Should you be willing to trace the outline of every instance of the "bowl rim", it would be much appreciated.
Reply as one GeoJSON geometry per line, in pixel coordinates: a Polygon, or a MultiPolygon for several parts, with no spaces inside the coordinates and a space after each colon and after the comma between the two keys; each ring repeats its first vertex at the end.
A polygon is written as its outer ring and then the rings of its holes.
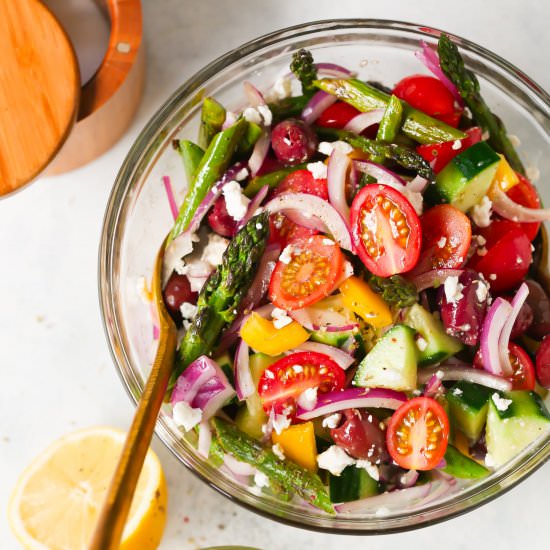
{"type": "MultiPolygon", "coordinates": [[[[147,122],[134,141],[119,170],[108,199],[103,221],[98,256],[98,289],[101,315],[110,353],[120,379],[135,406],[143,388],[133,388],[130,380],[125,377],[119,362],[121,353],[128,365],[132,364],[122,346],[121,332],[118,323],[112,324],[112,319],[117,317],[114,297],[112,264],[116,254],[116,232],[119,216],[133,182],[141,174],[137,170],[150,150],[155,147],[155,139],[180,103],[197,91],[203,84],[221,70],[256,51],[276,44],[290,37],[297,38],[323,31],[336,31],[358,29],[379,29],[400,31],[420,37],[435,37],[444,32],[459,44],[501,69],[509,76],[519,79],[545,106],[550,111],[550,95],[538,84],[517,67],[491,51],[461,36],[430,26],[396,20],[363,18],[344,18],[313,21],[290,26],[262,35],[243,44],[214,59],[180,85],[157,110],[147,122]]],[[[463,497],[459,501],[465,501],[484,492],[483,500],[468,503],[463,508],[445,511],[445,515],[423,519],[411,525],[402,525],[368,529],[332,527],[299,521],[291,516],[281,517],[272,511],[267,511],[241,499],[217,485],[185,461],[172,444],[173,435],[158,421],[154,432],[171,453],[194,475],[223,496],[256,514],[284,524],[304,529],[342,535],[373,535],[397,533],[429,526],[460,516],[494,500],[531,475],[550,459],[550,441],[539,447],[534,455],[527,456],[525,462],[510,470],[503,479],[500,475],[491,484],[463,497]],[[521,468],[524,473],[503,487],[499,484],[515,474],[521,468]],[[534,460],[546,450],[546,454],[539,460],[534,460]],[[496,491],[490,492],[496,486],[496,491]]],[[[438,507],[434,505],[421,510],[425,515],[438,507]]],[[[388,516],[388,519],[396,519],[401,516],[388,516]]]]}

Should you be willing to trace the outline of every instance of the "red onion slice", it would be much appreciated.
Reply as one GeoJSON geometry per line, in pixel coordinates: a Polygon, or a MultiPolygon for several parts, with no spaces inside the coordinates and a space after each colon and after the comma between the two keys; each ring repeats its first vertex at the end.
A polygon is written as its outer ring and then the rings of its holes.
{"type": "Polygon", "coordinates": [[[463,270],[451,269],[437,269],[435,270],[430,270],[415,277],[411,278],[411,282],[416,286],[418,292],[431,288],[442,285],[448,277],[455,276],[459,277],[462,274],[463,270]]]}
{"type": "Polygon", "coordinates": [[[439,58],[437,53],[429,47],[425,41],[420,41],[421,50],[415,52],[415,55],[423,65],[439,79],[442,83],[451,93],[461,108],[464,104],[463,100],[457,88],[454,84],[445,74],[441,68],[439,58]]]}
{"type": "Polygon", "coordinates": [[[222,126],[222,130],[224,130],[235,124],[238,118],[236,114],[234,112],[228,111],[227,110],[225,120],[222,126]]]}
{"type": "Polygon", "coordinates": [[[385,111],[384,109],[375,109],[368,112],[361,113],[352,118],[349,122],[345,125],[344,130],[359,134],[372,125],[380,123],[385,111]]]}
{"type": "Polygon", "coordinates": [[[332,205],[342,217],[347,226],[349,226],[350,210],[346,198],[346,179],[348,168],[351,162],[350,158],[336,148],[332,152],[329,159],[327,170],[327,180],[329,200],[332,205]]]}
{"type": "Polygon", "coordinates": [[[254,215],[267,195],[269,190],[269,185],[265,185],[261,188],[260,188],[254,197],[250,202],[248,206],[247,211],[245,215],[240,221],[237,226],[236,230],[239,231],[254,215]]]}
{"type": "Polygon", "coordinates": [[[235,354],[234,365],[235,387],[238,397],[240,401],[244,400],[255,392],[255,387],[250,370],[249,357],[249,347],[244,340],[241,340],[238,346],[235,354]]]}
{"type": "Polygon", "coordinates": [[[353,364],[355,360],[350,354],[336,347],[316,342],[309,342],[309,341],[302,344],[295,349],[288,352],[288,354],[303,351],[312,351],[326,355],[334,361],[344,370],[348,369],[353,364]]]}
{"type": "Polygon", "coordinates": [[[274,198],[266,204],[266,209],[272,213],[283,212],[290,210],[300,210],[307,216],[321,220],[333,237],[342,248],[351,251],[352,249],[351,237],[348,229],[344,221],[338,212],[326,201],[316,196],[303,193],[285,193],[274,198]]]}
{"type": "Polygon", "coordinates": [[[335,332],[350,331],[358,327],[358,323],[352,323],[349,318],[336,311],[326,309],[310,307],[289,311],[289,316],[307,330],[313,331],[322,330],[329,332],[335,332]]]}
{"type": "Polygon", "coordinates": [[[285,211],[285,215],[293,222],[304,227],[321,232],[325,232],[325,225],[320,219],[309,216],[295,209],[289,209],[285,211]]]}
{"type": "Polygon", "coordinates": [[[267,247],[259,263],[256,274],[247,293],[243,299],[241,305],[242,310],[244,311],[253,309],[264,297],[268,289],[270,280],[281,250],[279,244],[272,244],[267,247]]]}
{"type": "Polygon", "coordinates": [[[202,411],[202,420],[207,420],[213,416],[220,409],[233,397],[235,396],[235,392],[233,388],[229,383],[222,370],[217,366],[218,373],[202,386],[191,404],[192,408],[200,408],[202,411]]]}
{"type": "Polygon", "coordinates": [[[317,120],[321,113],[337,101],[336,97],[323,91],[317,91],[308,102],[302,111],[301,115],[301,119],[308,124],[312,124],[317,120]]]}
{"type": "Polygon", "coordinates": [[[529,293],[529,289],[526,283],[522,283],[511,302],[512,309],[510,314],[505,323],[499,338],[500,358],[503,372],[508,376],[513,375],[513,369],[509,355],[509,344],[512,331],[514,324],[529,293]]]}
{"type": "Polygon", "coordinates": [[[172,215],[175,221],[178,218],[179,210],[175,200],[173,189],[171,182],[170,176],[163,176],[162,179],[167,197],[167,198],[172,215]]]}
{"type": "Polygon", "coordinates": [[[428,184],[428,180],[427,179],[417,175],[405,186],[411,191],[414,192],[422,193],[425,189],[428,184]]]}
{"type": "Polygon", "coordinates": [[[419,472],[415,470],[410,470],[404,474],[400,475],[398,480],[400,488],[409,488],[415,485],[419,478],[419,472]]]}
{"type": "Polygon", "coordinates": [[[498,296],[491,306],[484,321],[481,332],[481,352],[484,369],[494,375],[501,376],[505,374],[501,360],[501,356],[499,343],[499,339],[507,319],[512,314],[512,307],[509,302],[498,296]]]}
{"type": "Polygon", "coordinates": [[[315,66],[317,68],[318,72],[324,75],[331,76],[337,78],[350,78],[356,76],[356,73],[340,65],[332,63],[316,63],[315,66]]]}
{"type": "Polygon", "coordinates": [[[447,366],[443,364],[439,366],[419,369],[418,374],[418,382],[422,384],[427,382],[440,371],[440,380],[455,381],[459,381],[463,380],[485,386],[494,389],[502,391],[509,391],[513,387],[510,381],[499,376],[493,375],[478,369],[468,366],[463,367],[459,366],[447,366]]]}
{"type": "Polygon", "coordinates": [[[438,370],[429,378],[423,391],[423,395],[427,397],[432,397],[436,395],[441,390],[442,386],[442,377],[438,375],[438,372],[441,372],[441,370],[438,370]]]}
{"type": "Polygon", "coordinates": [[[250,174],[253,178],[257,174],[264,162],[267,155],[269,151],[270,143],[270,135],[268,131],[264,131],[260,137],[255,144],[248,163],[250,174]]]}
{"type": "Polygon", "coordinates": [[[202,421],[199,425],[199,431],[197,449],[199,454],[205,458],[208,458],[212,439],[212,434],[209,425],[207,421],[202,421]]]}
{"type": "Polygon", "coordinates": [[[354,160],[353,162],[356,169],[373,177],[377,180],[378,183],[394,186],[398,189],[403,186],[405,186],[405,180],[395,173],[382,165],[370,161],[354,160]]]}
{"type": "Polygon", "coordinates": [[[224,464],[235,474],[242,476],[250,476],[255,474],[257,470],[251,465],[247,463],[238,460],[229,454],[225,453],[224,456],[224,464]]]}
{"type": "Polygon", "coordinates": [[[316,406],[309,411],[298,406],[296,417],[301,420],[308,420],[350,408],[381,408],[396,409],[408,399],[404,393],[386,389],[376,389],[350,388],[342,391],[331,392],[319,395],[316,406]]]}
{"type": "Polygon", "coordinates": [[[213,360],[203,355],[198,358],[189,365],[178,378],[174,387],[170,400],[173,406],[179,402],[184,401],[191,404],[195,398],[200,388],[209,380],[215,376],[220,368],[216,369],[217,365],[213,360]]]}
{"type": "Polygon", "coordinates": [[[511,199],[498,187],[492,194],[493,210],[505,219],[523,223],[528,222],[537,222],[550,221],[550,208],[540,209],[527,208],[515,202],[511,199]]]}
{"type": "Polygon", "coordinates": [[[250,106],[255,107],[262,105],[266,105],[265,99],[263,95],[256,86],[255,86],[249,81],[244,81],[243,84],[245,94],[249,102],[250,106]]]}

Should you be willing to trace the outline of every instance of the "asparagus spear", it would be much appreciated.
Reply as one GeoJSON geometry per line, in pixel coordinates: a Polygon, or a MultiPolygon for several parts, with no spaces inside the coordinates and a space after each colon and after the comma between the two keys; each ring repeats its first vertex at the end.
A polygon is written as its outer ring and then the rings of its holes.
{"type": "Polygon", "coordinates": [[[304,169],[307,167],[307,162],[284,168],[259,176],[252,178],[244,189],[244,194],[249,197],[254,196],[264,185],[268,185],[272,189],[277,187],[280,182],[289,174],[297,170],[304,169]]]}
{"type": "Polygon", "coordinates": [[[271,481],[290,492],[296,493],[312,504],[333,515],[334,510],[326,489],[317,475],[288,460],[281,460],[269,449],[264,447],[256,440],[241,431],[233,425],[219,418],[212,418],[211,423],[221,447],[237,459],[252,465],[267,476],[271,481]]]}
{"type": "Polygon", "coordinates": [[[475,74],[464,66],[464,61],[456,46],[447,35],[441,34],[438,44],[438,50],[440,65],[445,74],[455,85],[464,101],[469,108],[477,124],[489,133],[488,143],[498,152],[503,153],[513,169],[525,175],[523,164],[509,139],[504,124],[489,108],[481,96],[479,82],[475,74]]]}
{"type": "Polygon", "coordinates": [[[215,182],[221,177],[227,168],[248,125],[247,121],[241,118],[233,125],[215,135],[200,162],[183,203],[181,207],[170,236],[172,240],[186,229],[199,205],[215,182]]]}
{"type": "Polygon", "coordinates": [[[204,99],[202,106],[198,141],[200,146],[204,149],[208,147],[211,141],[216,134],[221,131],[224,122],[226,117],[226,111],[224,107],[214,99],[210,97],[204,99]]]}
{"type": "Polygon", "coordinates": [[[190,140],[173,140],[172,144],[174,148],[181,156],[188,183],[189,182],[193,181],[194,176],[199,165],[204,155],[204,150],[190,140]]]}
{"type": "Polygon", "coordinates": [[[313,57],[310,51],[303,49],[301,49],[293,54],[290,69],[301,83],[302,87],[302,93],[305,95],[312,95],[315,90],[314,82],[317,77],[317,69],[314,63],[313,57]]]}
{"type": "Polygon", "coordinates": [[[380,122],[376,138],[379,141],[390,142],[394,141],[401,126],[401,122],[403,113],[403,107],[400,100],[395,95],[391,95],[390,99],[387,105],[383,116],[380,122]]]}
{"type": "MultiPolygon", "coordinates": [[[[312,82],[315,86],[329,93],[350,104],[363,112],[381,108],[385,109],[390,101],[390,96],[382,91],[373,87],[368,84],[356,79],[322,79],[312,82]]],[[[407,136],[421,143],[436,143],[460,139],[466,137],[463,132],[427,115],[420,111],[414,109],[405,102],[401,101],[403,109],[403,121],[401,129],[407,136]]]]}
{"type": "Polygon", "coordinates": [[[411,306],[418,301],[418,293],[415,286],[404,278],[398,275],[394,275],[389,277],[379,277],[372,274],[368,281],[369,284],[375,292],[379,293],[386,303],[399,307],[406,307],[411,306]]]}
{"type": "Polygon", "coordinates": [[[268,104],[273,116],[274,121],[276,121],[288,118],[299,117],[304,108],[312,95],[302,95],[300,96],[295,96],[286,98],[280,101],[268,104]]]}
{"type": "Polygon", "coordinates": [[[332,140],[342,140],[348,143],[354,147],[362,150],[373,158],[380,158],[394,161],[405,169],[414,171],[431,182],[435,180],[435,175],[428,162],[412,149],[400,145],[383,143],[368,139],[348,131],[329,128],[316,127],[316,131],[322,138],[332,140]]]}
{"type": "Polygon", "coordinates": [[[185,368],[198,357],[211,352],[223,328],[233,321],[237,315],[240,302],[250,286],[260,259],[263,254],[269,231],[268,213],[264,212],[252,218],[232,239],[223,255],[222,262],[210,276],[200,292],[197,303],[197,312],[181,343],[176,356],[176,365],[172,378],[173,382],[185,368]]]}

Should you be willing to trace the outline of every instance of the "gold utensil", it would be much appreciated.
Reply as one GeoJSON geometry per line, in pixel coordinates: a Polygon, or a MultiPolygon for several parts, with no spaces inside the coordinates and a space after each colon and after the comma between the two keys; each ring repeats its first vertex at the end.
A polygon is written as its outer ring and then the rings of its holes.
{"type": "Polygon", "coordinates": [[[173,366],[177,342],[177,329],[164,304],[161,285],[163,260],[165,247],[163,242],[156,259],[152,282],[153,300],[157,307],[160,332],[156,356],[124,445],[122,452],[106,496],[89,548],[91,550],[118,550],[136,486],[151,440],[158,414],[164,398],[173,366]]]}

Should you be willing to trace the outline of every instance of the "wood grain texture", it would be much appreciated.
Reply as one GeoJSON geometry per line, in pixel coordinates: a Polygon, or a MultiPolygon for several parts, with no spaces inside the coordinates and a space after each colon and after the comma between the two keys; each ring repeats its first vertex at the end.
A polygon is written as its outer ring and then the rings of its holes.
{"type": "Polygon", "coordinates": [[[142,95],[145,72],[145,56],[142,41],[142,16],[140,0],[107,0],[105,4],[111,21],[111,32],[108,49],[103,61],[94,77],[83,86],[77,124],[66,143],[47,171],[48,176],[74,169],[89,162],[109,149],[123,134],[132,120],[142,95]]]}
{"type": "Polygon", "coordinates": [[[80,92],[79,72],[75,55],[69,39],[53,15],[37,0],[0,0],[0,196],[15,191],[38,175],[57,153],[68,135],[76,118],[80,92]]]}

